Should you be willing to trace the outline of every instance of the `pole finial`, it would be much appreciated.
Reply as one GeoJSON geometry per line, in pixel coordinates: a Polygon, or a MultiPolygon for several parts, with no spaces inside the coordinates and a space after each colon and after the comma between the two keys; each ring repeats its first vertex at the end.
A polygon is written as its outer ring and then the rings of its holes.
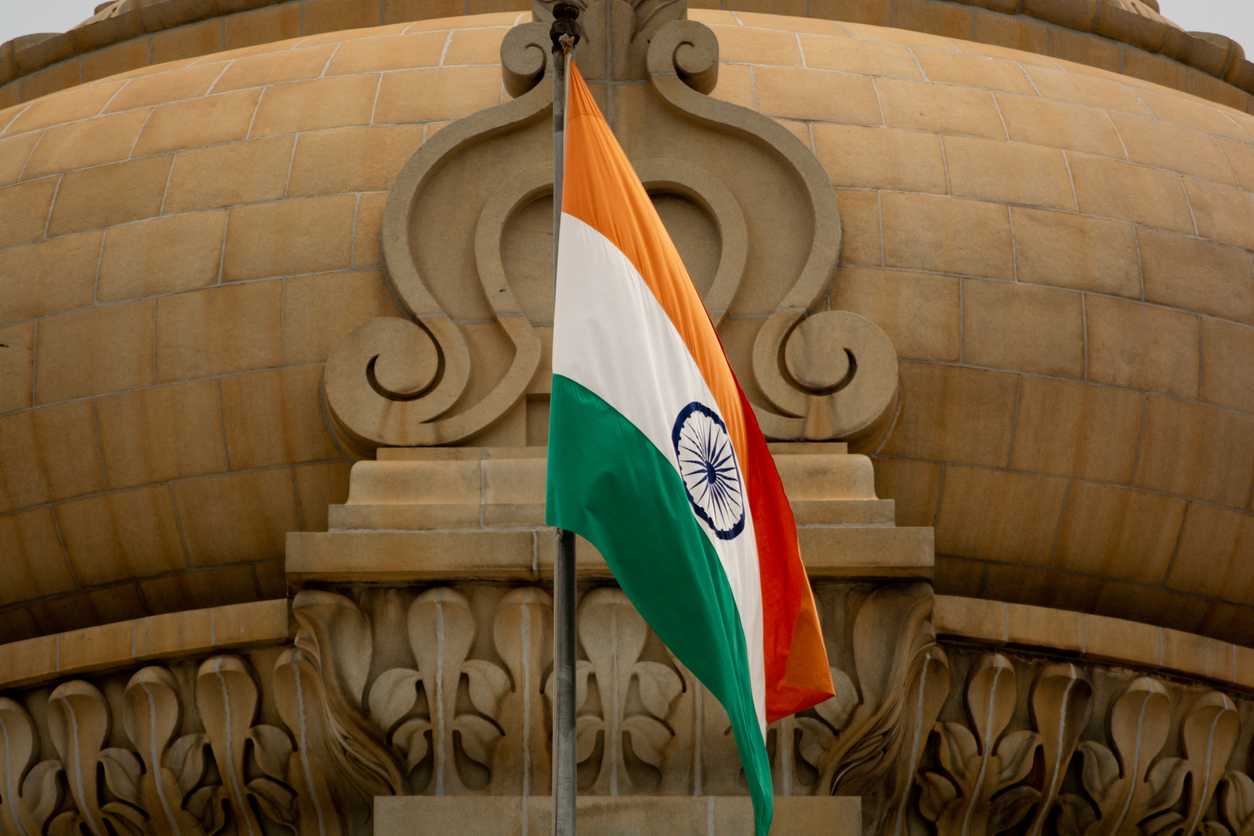
{"type": "Polygon", "coordinates": [[[553,45],[553,53],[560,51],[564,55],[568,55],[580,38],[578,18],[580,10],[577,5],[567,2],[557,2],[553,8],[554,21],[551,26],[550,35],[553,45]]]}

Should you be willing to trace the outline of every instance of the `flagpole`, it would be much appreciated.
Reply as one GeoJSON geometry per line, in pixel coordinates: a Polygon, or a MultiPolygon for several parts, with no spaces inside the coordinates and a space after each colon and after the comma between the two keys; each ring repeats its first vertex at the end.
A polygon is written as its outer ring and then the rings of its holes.
{"type": "MultiPolygon", "coordinates": [[[[554,584],[554,661],[556,692],[554,696],[553,757],[553,804],[554,836],[576,836],[575,648],[575,533],[558,528],[554,584]]],[[[553,227],[555,291],[559,233],[561,217],[567,84],[566,62],[568,54],[578,40],[578,7],[569,2],[558,2],[553,9],[554,19],[550,32],[553,56],[554,218],[553,227]]]]}

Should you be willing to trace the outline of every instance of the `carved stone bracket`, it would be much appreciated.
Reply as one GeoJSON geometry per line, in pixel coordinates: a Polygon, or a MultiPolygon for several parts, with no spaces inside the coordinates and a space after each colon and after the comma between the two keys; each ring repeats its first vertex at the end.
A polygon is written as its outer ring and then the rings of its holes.
{"type": "MultiPolygon", "coordinates": [[[[888,339],[873,324],[850,313],[818,312],[833,281],[842,240],[834,190],[817,159],[794,135],[770,118],[709,96],[718,79],[718,42],[710,28],[687,19],[685,2],[603,0],[586,6],[576,60],[669,229],[702,295],[768,436],[781,439],[858,439],[875,433],[892,413],[897,389],[896,358],[888,339]]],[[[346,335],[330,354],[325,371],[325,399],[336,431],[349,451],[365,457],[376,447],[462,444],[491,430],[528,396],[546,397],[552,312],[550,85],[546,4],[537,0],[536,21],[510,29],[501,47],[504,85],[514,100],[451,123],[418,150],[401,171],[388,197],[382,243],[389,278],[409,318],[369,320],[346,335]]]]}

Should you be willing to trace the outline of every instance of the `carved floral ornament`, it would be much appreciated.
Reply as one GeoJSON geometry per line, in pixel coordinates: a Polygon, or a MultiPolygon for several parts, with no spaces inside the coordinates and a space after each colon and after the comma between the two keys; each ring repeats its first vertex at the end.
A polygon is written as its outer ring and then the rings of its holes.
{"type": "MultiPolygon", "coordinates": [[[[718,42],[710,28],[686,19],[686,2],[605,0],[587,6],[579,20],[585,34],[574,53],[588,83],[673,235],[768,436],[779,439],[877,439],[892,415],[897,393],[896,353],[886,336],[870,322],[849,312],[824,310],[836,269],[842,236],[834,191],[820,163],[793,134],[766,116],[707,96],[718,80],[718,42]]],[[[453,122],[420,148],[402,169],[389,195],[381,238],[388,277],[407,317],[370,320],[344,336],[325,364],[325,399],[336,430],[348,450],[364,457],[377,447],[458,444],[485,433],[527,397],[548,395],[552,308],[552,190],[551,87],[547,5],[537,0],[534,22],[512,28],[501,45],[503,84],[514,100],[453,122]]]]}
{"type": "MultiPolygon", "coordinates": [[[[550,789],[551,602],[540,587],[478,586],[356,592],[303,591],[292,602],[299,630],[291,645],[158,664],[0,697],[0,832],[7,836],[210,836],[221,834],[330,836],[371,833],[371,798],[392,795],[547,795],[550,789]]],[[[1253,701],[1192,682],[1171,681],[1124,669],[937,643],[931,627],[931,593],[927,585],[837,583],[815,589],[834,663],[835,698],[768,728],[776,793],[860,795],[866,836],[1194,836],[1247,836],[1254,831],[1253,701]]],[[[663,647],[617,588],[585,591],[578,608],[578,777],[580,793],[592,795],[741,795],[746,792],[725,712],[663,647]]]]}

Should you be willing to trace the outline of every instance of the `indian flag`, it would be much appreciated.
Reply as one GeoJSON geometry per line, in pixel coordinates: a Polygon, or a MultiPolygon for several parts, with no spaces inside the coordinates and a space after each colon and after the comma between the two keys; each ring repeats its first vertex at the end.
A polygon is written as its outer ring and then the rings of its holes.
{"type": "Polygon", "coordinates": [[[627,596],[657,634],[727,710],[749,784],[759,836],[768,832],[773,812],[770,767],[765,745],[766,724],[829,698],[834,692],[814,600],[800,557],[794,518],[755,416],[728,363],[714,327],[658,215],[572,61],[568,91],[565,168],[557,270],[547,488],[546,524],[577,532],[599,549],[627,596]]]}

